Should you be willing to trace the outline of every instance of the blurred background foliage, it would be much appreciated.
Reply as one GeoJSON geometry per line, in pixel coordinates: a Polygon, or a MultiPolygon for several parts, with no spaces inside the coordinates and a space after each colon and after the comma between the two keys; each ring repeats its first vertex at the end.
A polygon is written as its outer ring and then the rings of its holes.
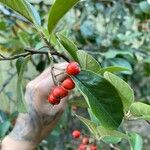
{"type": "MultiPolygon", "coordinates": [[[[127,68],[130,70],[117,73],[124,78],[124,80],[128,82],[135,91],[136,100],[150,104],[150,1],[132,0],[83,0],[71,10],[60,22],[56,30],[60,31],[75,42],[79,49],[85,50],[96,58],[102,67],[115,66],[122,66],[127,68]]],[[[24,49],[28,47],[37,49],[43,46],[44,44],[37,32],[28,22],[11,10],[0,5],[0,53],[9,56],[22,53],[24,49]]],[[[14,119],[17,114],[16,111],[16,94],[17,76],[15,62],[17,61],[8,61],[2,62],[1,60],[0,65],[0,122],[4,122],[0,127],[0,133],[1,137],[5,136],[12,128],[14,119]]],[[[84,126],[70,113],[71,109],[71,106],[69,106],[58,126],[49,137],[48,139],[43,141],[39,147],[39,149],[51,149],[62,150],[71,149],[72,145],[77,145],[76,141],[71,140],[70,132],[75,128],[84,129],[84,126]]],[[[30,59],[24,77],[24,85],[45,69],[49,64],[48,59],[42,55],[36,55],[30,59]]],[[[48,11],[55,0],[27,0],[30,2],[38,9],[42,18],[42,23],[45,27],[45,31],[48,18],[48,11]]],[[[147,124],[137,122],[134,128],[132,122],[126,126],[130,131],[136,131],[142,135],[144,139],[144,149],[148,150],[150,138],[147,134],[150,129],[147,124]]],[[[99,149],[113,149],[112,147],[103,143],[99,143],[99,149]]],[[[53,35],[50,40],[58,49],[62,49],[56,41],[53,35]]],[[[124,142],[119,143],[121,149],[127,149],[126,143],[124,142]]],[[[80,110],[80,108],[77,110],[85,116],[84,109],[80,110]]],[[[72,95],[80,96],[76,90],[72,95]]],[[[63,61],[56,57],[55,62],[63,61]]]]}

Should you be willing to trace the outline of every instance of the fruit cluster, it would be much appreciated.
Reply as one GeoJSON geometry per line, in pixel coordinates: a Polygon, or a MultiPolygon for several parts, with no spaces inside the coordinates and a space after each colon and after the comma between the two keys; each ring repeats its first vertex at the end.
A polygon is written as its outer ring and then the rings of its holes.
{"type": "MultiPolygon", "coordinates": [[[[75,84],[71,78],[69,77],[68,77],[61,83],[62,84],[54,88],[48,97],[48,99],[49,103],[54,104],[52,105],[59,104],[60,102],[60,100],[68,95],[68,91],[74,89],[75,85],[75,84]]],[[[72,62],[70,63],[69,63],[66,69],[66,73],[69,75],[73,75],[74,76],[80,73],[80,68],[78,63],[76,62],[72,62]]]]}
{"type": "Polygon", "coordinates": [[[95,143],[93,144],[91,143],[88,137],[84,136],[81,137],[81,132],[78,130],[74,130],[72,133],[72,137],[76,139],[81,139],[81,144],[79,145],[77,150],[88,150],[86,149],[91,150],[97,150],[97,147],[95,143]]]}

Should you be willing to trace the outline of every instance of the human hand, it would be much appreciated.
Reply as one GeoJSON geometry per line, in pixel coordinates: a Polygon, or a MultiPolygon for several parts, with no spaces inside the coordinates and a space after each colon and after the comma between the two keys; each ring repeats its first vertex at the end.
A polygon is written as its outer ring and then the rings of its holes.
{"type": "MultiPolygon", "coordinates": [[[[41,74],[33,80],[29,82],[26,88],[25,99],[27,104],[28,112],[29,113],[24,114],[20,114],[18,118],[15,126],[13,130],[10,134],[9,137],[15,140],[28,142],[33,144],[30,144],[34,147],[33,148],[39,143],[40,143],[42,139],[46,137],[52,130],[56,125],[66,106],[67,101],[67,97],[63,98],[59,104],[57,105],[53,105],[49,104],[47,99],[50,92],[55,86],[51,73],[51,68],[48,68],[41,74]]],[[[66,69],[67,63],[60,63],[62,64],[57,64],[53,67],[60,68],[60,70],[56,69],[54,69],[54,73],[58,81],[62,81],[66,78],[66,74],[63,73],[62,69],[66,69]]]]}

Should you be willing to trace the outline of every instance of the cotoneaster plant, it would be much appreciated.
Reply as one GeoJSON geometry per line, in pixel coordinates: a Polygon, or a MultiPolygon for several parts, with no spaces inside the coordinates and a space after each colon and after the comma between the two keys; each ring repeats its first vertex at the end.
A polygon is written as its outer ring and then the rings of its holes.
{"type": "MultiPolygon", "coordinates": [[[[61,19],[79,0],[56,0],[51,7],[48,18],[48,22],[42,25],[40,16],[37,11],[28,1],[24,0],[19,1],[17,0],[0,0],[1,3],[17,12],[25,18],[25,20],[32,24],[32,27],[36,29],[35,31],[39,36],[39,42],[42,38],[42,46],[39,48],[33,47],[29,48],[25,45],[24,52],[20,54],[8,57],[0,55],[0,61],[17,59],[16,63],[18,76],[17,87],[17,93],[19,96],[17,98],[17,107],[19,112],[25,111],[23,95],[23,74],[27,65],[28,61],[32,61],[31,57],[36,54],[44,55],[50,63],[52,70],[51,74],[55,84],[55,88],[50,93],[47,99],[50,104],[55,105],[59,104],[62,98],[68,96],[68,92],[76,87],[78,90],[77,96],[72,94],[72,101],[67,102],[75,107],[77,107],[86,109],[87,118],[78,115],[78,110],[73,112],[73,116],[78,118],[90,131],[89,135],[94,141],[85,146],[86,141],[82,142],[78,149],[81,149],[81,145],[86,149],[90,148],[91,150],[98,149],[98,142],[103,142],[107,144],[120,146],[121,140],[129,141],[128,142],[132,150],[136,147],[140,150],[142,150],[142,139],[140,135],[134,132],[129,132],[125,127],[128,121],[141,120],[141,119],[145,121],[145,123],[150,124],[150,105],[138,102],[131,87],[125,81],[115,74],[116,73],[129,70],[123,67],[113,66],[102,68],[100,63],[86,51],[77,49],[79,48],[71,39],[67,37],[64,31],[57,30],[56,26],[61,19]],[[70,62],[64,72],[69,76],[62,83],[58,83],[55,75],[53,71],[54,65],[53,65],[56,59],[60,62],[65,61],[70,62]],[[79,101],[75,101],[78,96],[82,97],[79,101]]],[[[80,139],[80,131],[76,131],[72,136],[76,139],[80,139]]],[[[142,8],[146,6],[149,6],[148,3],[142,3],[142,8]]]]}

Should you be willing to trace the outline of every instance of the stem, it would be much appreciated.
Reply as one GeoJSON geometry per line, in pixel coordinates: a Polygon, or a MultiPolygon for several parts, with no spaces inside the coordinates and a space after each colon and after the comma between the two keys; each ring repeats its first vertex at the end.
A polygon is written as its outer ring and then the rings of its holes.
{"type": "MultiPolygon", "coordinates": [[[[27,52],[19,54],[9,57],[7,57],[1,54],[0,55],[1,59],[0,57],[0,61],[14,60],[20,58],[21,57],[25,57],[30,55],[39,54],[43,54],[48,55],[49,52],[47,51],[41,51],[33,49],[23,49],[27,52]]],[[[69,60],[66,56],[62,54],[57,52],[58,51],[54,51],[50,52],[51,54],[52,55],[57,56],[62,58],[66,61],[69,62],[69,60]]]]}

